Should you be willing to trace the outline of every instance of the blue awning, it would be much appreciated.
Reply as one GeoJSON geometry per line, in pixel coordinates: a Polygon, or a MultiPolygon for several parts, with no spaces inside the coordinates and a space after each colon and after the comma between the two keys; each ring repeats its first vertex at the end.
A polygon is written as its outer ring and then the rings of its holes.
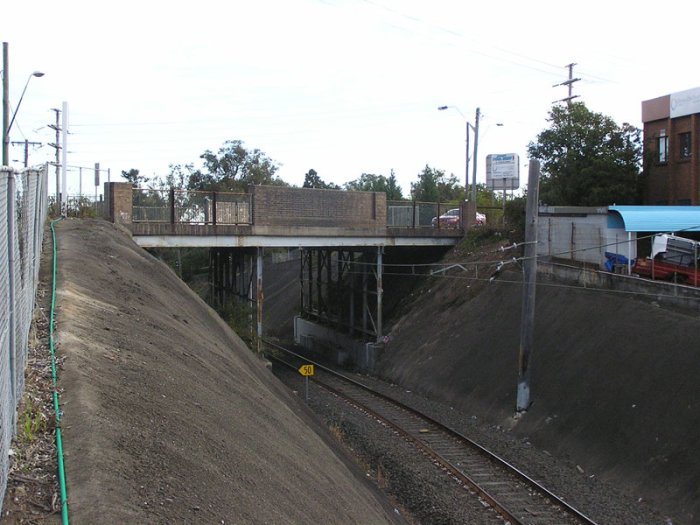
{"type": "Polygon", "coordinates": [[[608,228],[623,228],[629,232],[670,232],[680,233],[684,231],[691,231],[700,232],[700,206],[608,206],[608,228]]]}

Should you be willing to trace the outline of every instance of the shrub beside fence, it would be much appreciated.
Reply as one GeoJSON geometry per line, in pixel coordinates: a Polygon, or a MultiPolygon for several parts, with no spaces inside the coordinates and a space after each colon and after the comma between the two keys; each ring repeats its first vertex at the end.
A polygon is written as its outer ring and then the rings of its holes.
{"type": "Polygon", "coordinates": [[[0,262],[0,341],[0,494],[4,499],[9,466],[9,449],[15,432],[16,410],[24,389],[24,379],[29,331],[31,326],[38,279],[43,231],[48,211],[48,173],[46,168],[39,170],[32,169],[19,172],[3,166],[0,171],[0,262]]]}

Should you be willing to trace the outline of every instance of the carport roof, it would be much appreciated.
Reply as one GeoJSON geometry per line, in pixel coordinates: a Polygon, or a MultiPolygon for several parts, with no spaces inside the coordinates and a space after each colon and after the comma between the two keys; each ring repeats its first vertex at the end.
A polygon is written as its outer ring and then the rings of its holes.
{"type": "Polygon", "coordinates": [[[667,232],[700,231],[700,206],[621,206],[608,206],[609,213],[608,224],[610,228],[623,228],[629,232],[667,232]]]}

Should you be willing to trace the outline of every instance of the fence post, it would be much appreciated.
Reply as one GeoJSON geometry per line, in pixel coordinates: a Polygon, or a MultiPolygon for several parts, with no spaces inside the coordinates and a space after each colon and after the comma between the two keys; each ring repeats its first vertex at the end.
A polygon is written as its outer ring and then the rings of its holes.
{"type": "Polygon", "coordinates": [[[35,189],[33,197],[34,206],[33,229],[32,244],[33,254],[32,267],[34,288],[32,292],[35,294],[37,285],[41,246],[42,237],[41,233],[43,224],[40,211],[41,207],[42,180],[41,171],[37,170],[29,173],[36,175],[36,180],[35,189]]]}
{"type": "Polygon", "coordinates": [[[170,188],[169,193],[170,215],[170,224],[174,226],[175,220],[175,192],[174,188],[170,188]]]}
{"type": "Polygon", "coordinates": [[[16,224],[16,212],[15,208],[16,196],[16,187],[14,171],[10,169],[6,171],[7,175],[7,220],[8,284],[8,293],[9,321],[8,325],[9,333],[9,356],[10,400],[12,429],[12,433],[14,433],[16,418],[16,369],[16,323],[15,256],[16,224]]]}
{"type": "Polygon", "coordinates": [[[217,192],[213,190],[212,203],[212,222],[213,226],[216,226],[217,222],[217,192]]]}

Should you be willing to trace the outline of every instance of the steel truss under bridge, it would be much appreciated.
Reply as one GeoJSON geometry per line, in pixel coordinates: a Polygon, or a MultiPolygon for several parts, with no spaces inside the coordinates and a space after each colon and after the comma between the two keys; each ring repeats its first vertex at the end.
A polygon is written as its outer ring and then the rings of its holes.
{"type": "Polygon", "coordinates": [[[300,305],[302,317],[335,327],[337,331],[379,342],[382,338],[382,271],[383,247],[376,248],[302,248],[300,275],[300,305]]]}

